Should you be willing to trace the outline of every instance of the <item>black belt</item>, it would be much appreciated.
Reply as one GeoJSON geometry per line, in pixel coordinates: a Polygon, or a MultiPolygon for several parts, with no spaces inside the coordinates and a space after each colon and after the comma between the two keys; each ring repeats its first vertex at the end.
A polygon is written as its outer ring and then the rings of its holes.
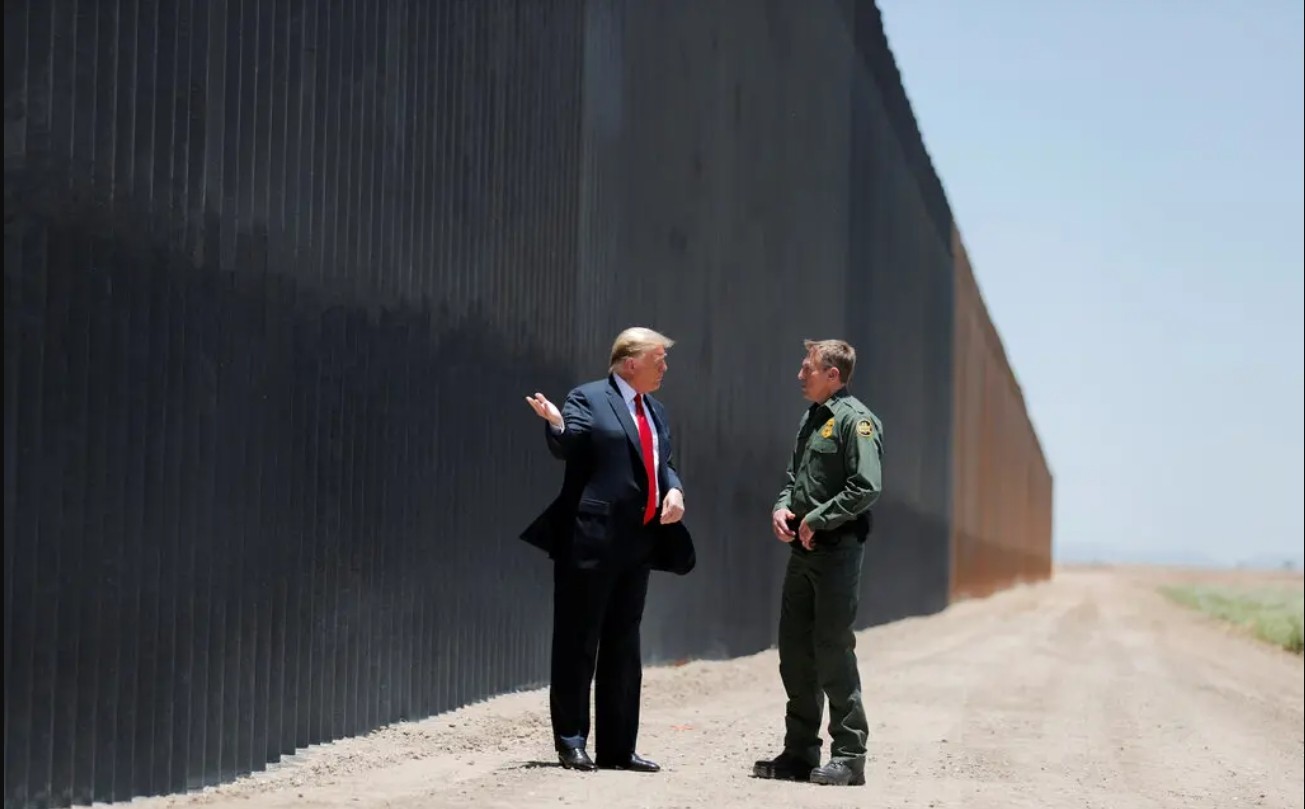
{"type": "MultiPolygon", "coordinates": [[[[864,512],[852,520],[833,530],[814,530],[813,535],[813,544],[831,546],[837,546],[845,536],[853,536],[860,542],[864,543],[872,530],[873,520],[870,512],[864,512]]],[[[795,515],[788,523],[788,528],[796,534],[802,521],[806,517],[806,513],[795,515]]]]}

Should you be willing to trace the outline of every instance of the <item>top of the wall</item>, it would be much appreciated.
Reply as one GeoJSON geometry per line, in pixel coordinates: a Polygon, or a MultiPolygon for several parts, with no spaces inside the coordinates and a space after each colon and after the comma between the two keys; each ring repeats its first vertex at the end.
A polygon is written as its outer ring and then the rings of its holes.
{"type": "Polygon", "coordinates": [[[953,225],[952,238],[952,249],[957,283],[965,286],[978,303],[984,337],[995,359],[999,364],[1010,388],[1018,402],[1033,441],[1047,471],[1051,475],[1050,465],[1018,377],[1011,363],[1002,338],[991,316],[959,230],[953,225]]]}
{"type": "Polygon", "coordinates": [[[925,145],[919,126],[903,84],[901,74],[887,39],[881,14],[874,0],[851,0],[850,6],[845,2],[843,9],[849,21],[858,55],[875,83],[889,115],[891,124],[941,239],[950,247],[953,217],[943,185],[925,145]]]}

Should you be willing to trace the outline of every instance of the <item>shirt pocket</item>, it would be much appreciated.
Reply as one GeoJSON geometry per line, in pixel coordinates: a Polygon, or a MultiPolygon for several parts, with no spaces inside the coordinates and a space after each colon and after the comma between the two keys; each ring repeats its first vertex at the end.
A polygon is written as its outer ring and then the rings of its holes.
{"type": "Polygon", "coordinates": [[[825,438],[821,436],[816,436],[811,439],[808,446],[812,454],[818,457],[836,454],[839,450],[838,442],[830,438],[825,438]]]}
{"type": "Polygon", "coordinates": [[[837,441],[823,436],[816,436],[808,443],[807,474],[811,484],[811,496],[818,500],[827,499],[831,494],[830,490],[838,485],[842,463],[841,449],[837,441]]]}

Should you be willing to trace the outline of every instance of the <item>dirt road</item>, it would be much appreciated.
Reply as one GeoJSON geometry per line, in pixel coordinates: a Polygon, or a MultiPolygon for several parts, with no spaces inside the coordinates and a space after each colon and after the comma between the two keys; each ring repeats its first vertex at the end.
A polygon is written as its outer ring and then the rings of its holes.
{"type": "Polygon", "coordinates": [[[574,773],[555,767],[548,738],[546,692],[513,694],[423,722],[385,728],[371,736],[313,749],[272,770],[205,793],[137,802],[142,809],[169,807],[325,807],[423,809],[460,806],[498,807],[921,807],[1125,809],[1132,807],[1301,807],[1305,749],[1303,661],[1171,604],[1154,593],[1154,573],[1102,570],[1060,571],[1054,581],[955,606],[942,614],[861,632],[858,646],[871,721],[871,757],[866,788],[838,788],[762,781],[749,777],[752,760],[776,752],[781,732],[782,699],[774,651],[732,661],[647,670],[640,750],[665,767],[657,776],[617,772],[574,773]]]}

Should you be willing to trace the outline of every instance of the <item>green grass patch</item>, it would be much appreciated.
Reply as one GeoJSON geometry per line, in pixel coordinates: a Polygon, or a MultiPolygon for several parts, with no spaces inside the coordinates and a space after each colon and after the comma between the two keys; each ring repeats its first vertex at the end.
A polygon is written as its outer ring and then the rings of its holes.
{"type": "Polygon", "coordinates": [[[1263,640],[1298,654],[1302,653],[1305,618],[1305,593],[1292,590],[1267,588],[1253,589],[1205,585],[1172,585],[1163,587],[1161,591],[1174,601],[1244,628],[1263,640]]]}

